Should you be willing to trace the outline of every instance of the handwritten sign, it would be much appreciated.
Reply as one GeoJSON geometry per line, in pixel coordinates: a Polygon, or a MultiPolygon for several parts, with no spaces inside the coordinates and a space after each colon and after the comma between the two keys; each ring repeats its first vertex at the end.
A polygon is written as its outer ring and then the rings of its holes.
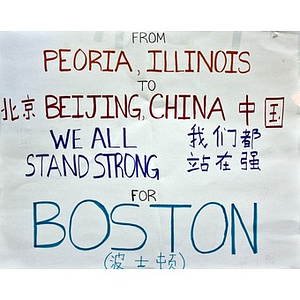
{"type": "Polygon", "coordinates": [[[279,33],[275,36],[267,32],[2,32],[0,94],[1,186],[0,267],[5,268],[40,268],[173,269],[196,268],[290,268],[299,266],[299,176],[299,138],[298,33],[279,33]]]}

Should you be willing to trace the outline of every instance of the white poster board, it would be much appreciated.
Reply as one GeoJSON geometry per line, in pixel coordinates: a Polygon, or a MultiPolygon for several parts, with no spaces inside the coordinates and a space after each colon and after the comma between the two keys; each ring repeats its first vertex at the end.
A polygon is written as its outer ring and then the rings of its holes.
{"type": "Polygon", "coordinates": [[[104,268],[109,269],[260,268],[299,268],[299,190],[298,186],[299,136],[298,130],[299,120],[298,52],[299,34],[294,32],[16,32],[1,32],[1,44],[0,98],[1,102],[0,158],[1,162],[0,227],[0,268],[104,268]]]}

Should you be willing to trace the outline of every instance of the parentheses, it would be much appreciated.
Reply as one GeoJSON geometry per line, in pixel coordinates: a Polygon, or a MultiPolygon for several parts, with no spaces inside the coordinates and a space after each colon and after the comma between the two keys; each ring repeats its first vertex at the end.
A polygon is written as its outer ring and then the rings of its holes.
{"type": "Polygon", "coordinates": [[[105,269],[108,269],[107,265],[107,261],[108,257],[113,253],[111,252],[105,257],[104,264],[105,269]]]}
{"type": "Polygon", "coordinates": [[[141,75],[140,74],[140,70],[137,70],[137,76],[141,75]]]}
{"type": "Polygon", "coordinates": [[[179,254],[181,257],[183,261],[183,265],[182,269],[185,269],[185,260],[182,254],[181,253],[180,251],[179,254]]]}

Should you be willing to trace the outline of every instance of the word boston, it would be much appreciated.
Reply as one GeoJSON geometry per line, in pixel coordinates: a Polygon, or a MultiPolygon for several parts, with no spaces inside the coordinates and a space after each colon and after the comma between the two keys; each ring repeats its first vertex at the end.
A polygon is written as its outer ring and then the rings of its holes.
{"type": "MultiPolygon", "coordinates": [[[[129,235],[125,242],[132,241],[137,241],[136,247],[129,247],[125,245],[121,247],[111,247],[111,250],[120,251],[136,251],[141,249],[145,246],[148,239],[148,230],[135,223],[120,221],[115,215],[119,216],[122,211],[126,216],[130,212],[138,213],[140,205],[132,203],[122,203],[113,207],[110,214],[104,205],[98,201],[93,199],[87,199],[78,203],[73,210],[69,219],[69,238],[72,245],[78,250],[87,251],[97,249],[109,239],[112,230],[121,230],[120,227],[130,228],[135,230],[122,231],[122,234],[129,235]],[[86,215],[81,214],[79,209],[88,206],[95,211],[104,226],[97,227],[97,233],[100,237],[96,244],[91,246],[79,245],[74,237],[87,228],[78,230],[73,228],[73,223],[80,220],[82,224],[86,224],[86,215]],[[112,228],[111,223],[117,226],[112,228]],[[143,238],[141,243],[141,236],[143,238]],[[118,215],[117,211],[120,211],[118,215]]],[[[195,251],[202,254],[208,254],[219,251],[224,245],[227,239],[228,231],[230,226],[231,238],[231,254],[236,254],[236,220],[238,220],[253,253],[255,255],[258,251],[258,214],[257,203],[253,203],[252,236],[252,240],[248,231],[249,225],[249,221],[245,223],[238,209],[234,203],[231,204],[230,215],[231,222],[228,221],[228,213],[224,205],[218,202],[208,202],[201,206],[195,214],[191,223],[190,236],[191,243],[195,251]],[[213,243],[217,243],[212,249],[200,249],[200,245],[202,240],[201,233],[206,232],[201,230],[201,218],[207,214],[211,213],[211,209],[218,212],[220,217],[213,220],[211,226],[216,227],[215,235],[212,237],[213,243]],[[216,242],[216,237],[218,233],[221,238],[216,242]],[[223,229],[217,226],[223,223],[223,229]]],[[[59,217],[61,210],[58,203],[51,201],[39,201],[33,203],[33,216],[34,248],[53,248],[58,246],[64,242],[67,233],[66,226],[54,220],[59,217]],[[60,228],[61,234],[57,231],[51,235],[51,237],[39,234],[39,230],[40,226],[47,226],[60,228]],[[39,217],[48,210],[53,211],[54,207],[57,213],[49,218],[45,219],[39,217]],[[42,242],[43,239],[49,242],[42,242]]],[[[176,225],[175,218],[175,209],[177,214],[182,210],[190,209],[193,206],[189,204],[149,204],[151,211],[154,209],[161,209],[167,213],[162,213],[162,217],[170,215],[170,227],[167,229],[161,228],[157,228],[158,232],[166,230],[170,231],[170,251],[175,252],[175,229],[176,225]],[[166,210],[169,210],[168,215],[166,210]]],[[[91,244],[87,235],[88,244],[91,244]]],[[[140,215],[141,219],[146,216],[140,215]]],[[[89,222],[90,226],[93,223],[89,222]]]]}

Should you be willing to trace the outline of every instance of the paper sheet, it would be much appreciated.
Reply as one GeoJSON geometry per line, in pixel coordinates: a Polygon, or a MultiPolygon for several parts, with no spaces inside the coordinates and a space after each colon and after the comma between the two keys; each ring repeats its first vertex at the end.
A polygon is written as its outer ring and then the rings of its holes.
{"type": "Polygon", "coordinates": [[[0,69],[0,141],[1,183],[0,206],[0,268],[95,268],[120,269],[271,268],[299,268],[299,130],[299,34],[295,32],[1,32],[0,69]]]}

